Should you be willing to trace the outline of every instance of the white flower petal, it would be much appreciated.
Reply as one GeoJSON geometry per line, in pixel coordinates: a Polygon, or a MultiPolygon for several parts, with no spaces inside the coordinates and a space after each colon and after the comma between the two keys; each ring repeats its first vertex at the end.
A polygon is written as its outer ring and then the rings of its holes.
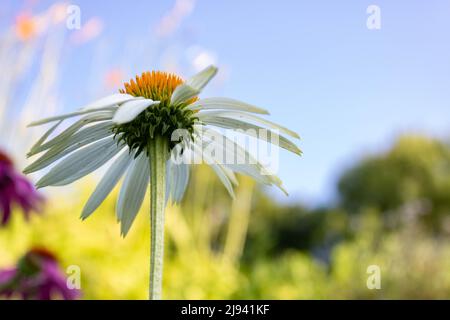
{"type": "Polygon", "coordinates": [[[35,149],[36,149],[42,145],[47,139],[55,130],[63,121],[64,120],[61,120],[58,122],[45,132],[43,136],[30,148],[30,152],[27,155],[28,157],[32,155],[35,149]]]}
{"type": "Polygon", "coordinates": [[[230,180],[227,175],[223,169],[222,165],[217,163],[217,161],[211,157],[207,153],[203,152],[203,147],[200,145],[196,143],[192,144],[194,152],[195,152],[200,156],[201,156],[208,166],[210,166],[219,178],[227,190],[230,195],[234,200],[235,196],[233,189],[233,186],[230,180]]]}
{"type": "Polygon", "coordinates": [[[214,66],[209,66],[195,75],[189,79],[184,83],[177,86],[173,93],[171,97],[171,104],[176,105],[185,102],[190,99],[198,95],[207,83],[215,76],[217,72],[217,68],[214,66]]]}
{"type": "Polygon", "coordinates": [[[60,143],[66,139],[71,136],[83,127],[91,123],[102,121],[109,121],[112,117],[112,112],[108,111],[103,111],[98,113],[89,115],[82,118],[67,128],[57,136],[45,143],[37,147],[28,154],[30,156],[41,152],[50,148],[55,145],[60,143]]]}
{"type": "Polygon", "coordinates": [[[268,172],[266,173],[261,173],[261,167],[257,164],[225,164],[224,166],[229,168],[235,172],[243,174],[248,176],[252,178],[259,183],[267,185],[274,185],[278,187],[283,193],[288,194],[281,181],[276,175],[272,175],[268,172]]]}
{"type": "Polygon", "coordinates": [[[215,98],[207,98],[199,100],[194,103],[189,105],[187,108],[191,110],[209,110],[214,109],[235,110],[249,112],[263,114],[268,114],[270,113],[266,110],[234,99],[219,97],[215,98]]]}
{"type": "Polygon", "coordinates": [[[114,188],[126,170],[133,159],[128,150],[125,150],[114,162],[104,175],[98,184],[95,190],[92,194],[84,207],[84,208],[80,217],[84,220],[95,211],[114,188]]]}
{"type": "Polygon", "coordinates": [[[173,169],[173,165],[171,159],[170,159],[166,161],[166,185],[165,198],[165,202],[166,206],[171,197],[173,202],[173,192],[174,186],[173,177],[175,173],[173,169]]]}
{"type": "Polygon", "coordinates": [[[121,232],[122,236],[126,236],[143,202],[149,184],[150,172],[149,159],[143,151],[132,163],[128,171],[120,191],[116,208],[117,216],[121,223],[121,232]]]}
{"type": "Polygon", "coordinates": [[[73,117],[105,110],[114,111],[117,109],[117,105],[129,101],[138,100],[142,100],[142,97],[135,97],[128,94],[115,94],[102,98],[82,108],[78,111],[47,118],[33,122],[28,125],[29,127],[43,124],[59,120],[62,120],[73,117]]]}
{"type": "Polygon", "coordinates": [[[166,192],[170,192],[171,198],[174,203],[180,203],[183,197],[188,184],[189,178],[189,166],[184,163],[175,164],[170,161],[170,178],[169,182],[170,186],[168,190],[166,188],[166,192]]]}
{"type": "Polygon", "coordinates": [[[142,99],[140,100],[135,100],[126,102],[118,108],[112,120],[114,123],[121,124],[127,123],[132,121],[141,113],[148,107],[159,103],[159,101],[154,101],[150,99],[142,99]]]}
{"type": "Polygon", "coordinates": [[[199,91],[203,89],[210,80],[216,75],[218,70],[217,67],[211,65],[198,73],[186,81],[186,84],[199,91]]]}
{"type": "Polygon", "coordinates": [[[190,173],[190,169],[189,165],[182,163],[177,165],[178,176],[177,183],[176,187],[174,191],[174,199],[175,203],[180,203],[183,198],[183,197],[188,185],[190,173]]]}
{"type": "Polygon", "coordinates": [[[291,141],[283,136],[269,129],[264,128],[254,124],[235,119],[221,118],[212,116],[202,120],[205,124],[223,128],[235,129],[237,128],[241,129],[245,131],[250,129],[254,130],[257,135],[258,139],[277,145],[287,150],[296,154],[301,155],[302,151],[291,141]],[[272,140],[269,134],[263,135],[258,134],[260,129],[267,130],[267,133],[278,136],[278,141],[272,140]]]}
{"type": "Polygon", "coordinates": [[[102,111],[111,111],[111,116],[113,111],[117,108],[115,107],[103,107],[105,108],[101,108],[93,110],[86,110],[78,111],[47,118],[33,122],[28,125],[28,127],[37,126],[43,124],[60,120],[63,120],[69,118],[86,114],[96,114],[101,112],[102,111]]]}
{"type": "Polygon", "coordinates": [[[233,199],[235,199],[235,195],[234,193],[233,186],[227,175],[223,169],[224,169],[221,165],[215,164],[210,164],[211,167],[219,178],[225,187],[232,198],[233,199]]]}
{"type": "Polygon", "coordinates": [[[221,167],[221,168],[227,176],[232,184],[235,186],[238,186],[239,184],[239,183],[233,171],[230,169],[224,166],[221,167]]]}
{"type": "MultiPolygon", "coordinates": [[[[215,117],[212,119],[234,119],[239,120],[243,122],[247,122],[246,120],[253,121],[262,124],[271,128],[276,129],[283,133],[299,139],[300,138],[298,134],[282,126],[270,121],[249,113],[240,112],[236,111],[212,111],[210,112],[198,113],[197,116],[200,120],[208,121],[208,118],[215,117]]],[[[242,122],[236,122],[235,129],[239,129],[242,122]]]]}
{"type": "Polygon", "coordinates": [[[113,123],[109,122],[102,122],[85,128],[52,147],[42,156],[23,170],[24,174],[28,174],[42,169],[53,163],[68,154],[91,143],[112,135],[111,128],[113,123]]]}
{"type": "MultiPolygon", "coordinates": [[[[237,143],[219,132],[211,129],[207,129],[213,131],[216,135],[221,137],[221,140],[225,142],[224,145],[218,143],[217,145],[224,153],[225,159],[236,159],[236,163],[225,163],[224,167],[230,168],[232,171],[244,174],[250,176],[258,182],[263,184],[270,185],[274,184],[286,194],[287,193],[282,184],[281,179],[274,174],[270,172],[245,149],[237,143]],[[233,146],[230,149],[229,146],[233,146]]],[[[201,145],[208,145],[210,141],[201,140],[201,145]]],[[[198,134],[199,126],[195,126],[194,129],[198,134]]],[[[201,137],[205,140],[205,136],[197,135],[201,137]]],[[[200,140],[195,142],[199,144],[200,140]]]]}
{"type": "Polygon", "coordinates": [[[116,93],[102,98],[91,103],[83,107],[82,106],[82,110],[89,110],[102,108],[106,107],[110,107],[116,105],[121,104],[125,102],[133,100],[142,99],[142,97],[135,97],[131,95],[127,94],[116,93]]]}
{"type": "Polygon", "coordinates": [[[177,105],[186,101],[198,95],[201,91],[197,90],[186,84],[182,84],[178,86],[177,86],[173,93],[172,92],[171,100],[171,104],[173,105],[177,105]]]}
{"type": "Polygon", "coordinates": [[[183,142],[183,147],[179,144],[170,152],[172,152],[171,156],[167,162],[166,167],[166,204],[170,197],[173,203],[180,203],[183,197],[188,184],[189,178],[189,166],[185,163],[183,158],[185,154],[182,150],[186,151],[186,146],[183,142]],[[177,159],[177,161],[173,163],[173,159],[177,159]]]}
{"type": "Polygon", "coordinates": [[[117,146],[117,142],[112,138],[106,138],[74,152],[64,159],[54,167],[36,183],[38,188],[49,186],[59,186],[66,185],[81,178],[97,169],[109,160],[123,148],[123,146],[117,146]]]}

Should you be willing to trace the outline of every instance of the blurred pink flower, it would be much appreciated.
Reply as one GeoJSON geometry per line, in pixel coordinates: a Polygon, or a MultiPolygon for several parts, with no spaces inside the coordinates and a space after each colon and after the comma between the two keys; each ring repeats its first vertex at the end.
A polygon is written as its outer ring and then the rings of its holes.
{"type": "Polygon", "coordinates": [[[163,17],[160,21],[156,27],[156,34],[161,37],[166,37],[174,33],[181,24],[184,19],[191,14],[195,6],[195,0],[176,0],[175,4],[171,10],[165,15],[163,17]]]}
{"type": "Polygon", "coordinates": [[[0,271],[0,295],[9,298],[13,298],[20,297],[25,300],[49,300],[53,298],[62,298],[66,300],[74,300],[80,295],[80,291],[76,289],[69,289],[67,286],[64,273],[60,270],[58,262],[55,256],[47,250],[42,248],[35,248],[30,250],[27,254],[20,259],[15,267],[0,271]]]}
{"type": "Polygon", "coordinates": [[[122,70],[118,69],[110,69],[105,75],[105,80],[104,78],[105,86],[109,89],[116,89],[123,84],[122,80],[124,77],[122,70]]]}
{"type": "Polygon", "coordinates": [[[18,204],[22,209],[27,220],[32,209],[38,211],[43,198],[37,193],[33,185],[22,175],[15,170],[12,160],[4,153],[0,151],[0,225],[6,225],[10,219],[13,204],[18,204]]]}
{"type": "Polygon", "coordinates": [[[96,17],[89,19],[87,22],[82,25],[81,29],[74,32],[71,41],[75,44],[79,45],[87,42],[99,36],[103,30],[103,23],[101,19],[96,17]]]}

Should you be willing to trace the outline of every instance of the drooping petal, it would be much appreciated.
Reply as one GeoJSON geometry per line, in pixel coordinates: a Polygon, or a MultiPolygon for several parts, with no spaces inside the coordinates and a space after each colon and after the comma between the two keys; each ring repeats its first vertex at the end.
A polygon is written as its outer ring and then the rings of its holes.
{"type": "Polygon", "coordinates": [[[60,120],[45,132],[43,136],[29,149],[31,150],[30,153],[31,153],[37,148],[41,146],[47,139],[56,129],[63,121],[64,120],[60,120]]]}
{"type": "Polygon", "coordinates": [[[207,83],[215,76],[217,72],[217,68],[214,66],[209,66],[195,75],[189,79],[183,84],[179,85],[174,91],[171,97],[171,104],[177,104],[185,102],[190,99],[198,95],[207,83]]]}
{"type": "Polygon", "coordinates": [[[235,123],[235,129],[241,128],[242,122],[253,121],[274,129],[278,130],[283,133],[299,139],[299,135],[293,131],[288,129],[283,126],[277,124],[268,120],[262,118],[253,114],[235,111],[209,111],[211,112],[198,113],[196,116],[201,120],[208,121],[208,119],[217,119],[215,120],[223,119],[230,119],[241,120],[235,123]]]}
{"type": "Polygon", "coordinates": [[[159,103],[159,101],[154,101],[150,99],[141,99],[139,100],[135,100],[126,102],[118,108],[112,120],[114,123],[121,124],[127,123],[132,121],[141,113],[148,107],[159,103]]]}
{"type": "Polygon", "coordinates": [[[171,100],[171,104],[173,105],[177,105],[186,101],[198,95],[201,91],[197,90],[186,84],[182,84],[178,86],[177,86],[173,93],[172,92],[171,100]]]}
{"type": "Polygon", "coordinates": [[[202,99],[191,104],[187,108],[194,111],[199,110],[212,110],[216,109],[231,110],[235,110],[255,113],[264,114],[268,114],[270,113],[266,110],[234,99],[219,97],[215,98],[208,98],[202,99]]]}
{"type": "Polygon", "coordinates": [[[112,122],[102,122],[85,128],[77,132],[76,133],[50,148],[47,152],[34,162],[25,168],[23,172],[27,174],[40,170],[44,168],[72,152],[91,143],[112,135],[111,129],[112,125],[112,122]]]}
{"type": "Polygon", "coordinates": [[[210,164],[211,167],[216,174],[219,178],[225,187],[232,198],[233,199],[235,199],[235,196],[232,183],[229,178],[225,171],[223,166],[219,164],[210,164]]]}
{"type": "Polygon", "coordinates": [[[141,153],[132,163],[128,171],[120,191],[116,208],[117,216],[121,223],[121,232],[122,236],[126,236],[143,202],[149,184],[150,172],[149,160],[145,153],[141,153]]]}
{"type": "Polygon", "coordinates": [[[67,128],[57,136],[36,148],[28,153],[27,156],[31,156],[35,154],[39,153],[50,148],[55,145],[60,143],[75,133],[80,129],[85,126],[91,123],[102,121],[107,121],[112,119],[113,113],[110,111],[103,111],[98,113],[89,115],[80,119],[67,128]]]}
{"type": "Polygon", "coordinates": [[[227,176],[232,184],[235,186],[238,186],[239,184],[239,183],[234,173],[231,169],[228,168],[223,165],[222,164],[221,168],[227,176]]]}
{"type": "Polygon", "coordinates": [[[54,167],[36,183],[37,187],[40,188],[47,186],[59,186],[66,185],[81,178],[97,169],[108,161],[124,147],[123,145],[118,146],[116,141],[112,138],[105,138],[105,139],[95,142],[86,147],[76,151],[64,159],[54,167]]]}
{"type": "Polygon", "coordinates": [[[291,141],[285,137],[273,131],[254,124],[235,119],[222,118],[212,116],[202,120],[206,125],[210,125],[227,129],[240,130],[252,130],[256,135],[255,137],[261,140],[280,146],[280,147],[296,154],[301,155],[302,151],[291,141]],[[278,139],[270,139],[268,134],[264,135],[259,134],[261,130],[265,130],[272,135],[277,135],[278,139]]]}
{"type": "Polygon", "coordinates": [[[90,110],[102,108],[106,107],[110,107],[115,105],[119,105],[128,101],[139,99],[143,99],[140,97],[135,97],[131,95],[127,94],[117,93],[102,98],[91,103],[83,107],[82,106],[82,110],[90,110]]]}
{"type": "Polygon", "coordinates": [[[98,184],[96,188],[85,205],[81,215],[81,219],[85,219],[97,209],[104,200],[114,188],[132,161],[134,157],[126,149],[114,162],[105,174],[98,184]]]}
{"type": "Polygon", "coordinates": [[[169,158],[166,162],[166,182],[165,201],[166,206],[170,198],[174,199],[173,198],[173,194],[174,184],[173,179],[174,181],[174,172],[172,162],[169,158]]]}
{"type": "Polygon", "coordinates": [[[193,146],[193,150],[205,161],[207,165],[211,167],[227,190],[230,195],[234,200],[235,196],[233,189],[233,186],[229,178],[223,169],[222,165],[217,162],[214,158],[210,157],[207,153],[203,152],[203,150],[202,146],[194,142],[193,146]]]}
{"type": "Polygon", "coordinates": [[[184,163],[173,163],[170,159],[168,162],[167,173],[168,177],[166,185],[167,185],[166,191],[166,195],[170,195],[171,199],[173,203],[180,203],[182,199],[188,184],[189,178],[189,166],[184,163]]]}
{"type": "Polygon", "coordinates": [[[172,149],[171,153],[171,157],[167,160],[166,167],[166,203],[171,197],[172,203],[180,203],[182,199],[188,184],[189,178],[189,165],[186,163],[184,158],[186,149],[186,142],[181,142],[183,143],[177,145],[172,149]]]}
{"type": "Polygon", "coordinates": [[[216,75],[218,70],[217,67],[211,65],[207,67],[186,81],[186,84],[190,86],[196,90],[202,90],[211,79],[216,75]]]}
{"type": "Polygon", "coordinates": [[[189,176],[190,170],[188,165],[184,163],[181,163],[176,165],[177,177],[177,182],[174,189],[173,196],[175,203],[180,203],[183,197],[188,185],[189,180],[189,176]]]}
{"type": "Polygon", "coordinates": [[[90,114],[94,113],[94,114],[101,111],[113,111],[117,108],[116,107],[108,106],[110,107],[106,107],[95,109],[83,110],[65,114],[60,115],[43,119],[31,123],[27,126],[30,127],[37,126],[51,122],[63,120],[69,118],[86,114],[90,114]]]}
{"type": "MultiPolygon", "coordinates": [[[[275,185],[286,194],[287,193],[282,184],[281,179],[274,174],[270,172],[256,159],[250,153],[237,143],[219,132],[209,129],[214,132],[225,144],[217,143],[216,146],[223,151],[226,159],[232,159],[232,163],[226,162],[222,165],[228,168],[235,172],[247,175],[251,177],[260,183],[268,185],[275,185]]],[[[195,126],[194,129],[197,134],[197,139],[202,141],[196,141],[197,144],[203,148],[204,144],[212,143],[206,137],[199,132],[199,126],[195,126]]]]}

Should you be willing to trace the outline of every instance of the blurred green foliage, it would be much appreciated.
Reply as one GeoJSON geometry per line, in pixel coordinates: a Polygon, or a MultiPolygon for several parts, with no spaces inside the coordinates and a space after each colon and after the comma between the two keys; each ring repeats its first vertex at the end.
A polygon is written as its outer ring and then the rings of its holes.
{"type": "MultiPolygon", "coordinates": [[[[164,299],[233,299],[316,299],[375,298],[380,299],[403,298],[450,298],[450,242],[450,157],[449,146],[443,142],[419,136],[406,136],[400,138],[391,149],[382,154],[369,156],[344,172],[338,184],[338,202],[332,206],[312,209],[299,205],[282,205],[272,200],[249,179],[242,177],[233,203],[208,168],[199,166],[195,171],[185,199],[180,207],[168,207],[166,222],[166,254],[164,276],[164,299]],[[378,265],[381,271],[381,290],[369,290],[366,285],[369,265],[378,265]]],[[[32,245],[43,245],[56,252],[64,266],[75,264],[81,267],[84,299],[145,299],[147,295],[149,238],[148,200],[127,238],[121,238],[114,214],[115,196],[110,197],[93,216],[83,222],[76,218],[94,185],[92,180],[81,181],[71,193],[60,193],[62,189],[51,189],[46,193],[49,198],[45,213],[27,223],[17,214],[11,226],[0,230],[0,267],[10,265],[32,245]]]]}
{"type": "Polygon", "coordinates": [[[447,223],[450,206],[450,149],[448,144],[418,136],[401,137],[392,149],[383,155],[371,157],[366,159],[343,175],[338,184],[342,207],[350,213],[357,213],[363,209],[373,207],[379,209],[385,217],[386,222],[394,226],[402,225],[401,219],[409,218],[401,215],[399,209],[409,204],[422,202],[422,208],[415,215],[421,215],[424,222],[439,232],[444,228],[448,228],[447,223]],[[398,215],[393,217],[388,215],[398,215]]]}

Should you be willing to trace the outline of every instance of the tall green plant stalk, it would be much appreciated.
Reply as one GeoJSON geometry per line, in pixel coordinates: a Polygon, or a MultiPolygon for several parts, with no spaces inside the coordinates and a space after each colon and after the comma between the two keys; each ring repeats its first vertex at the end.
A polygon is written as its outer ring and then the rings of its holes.
{"type": "Polygon", "coordinates": [[[151,211],[150,213],[151,233],[150,256],[150,273],[149,300],[161,300],[163,268],[164,248],[165,193],[166,191],[166,163],[168,155],[168,141],[161,136],[157,136],[149,142],[148,149],[149,153],[150,165],[151,211]]]}

